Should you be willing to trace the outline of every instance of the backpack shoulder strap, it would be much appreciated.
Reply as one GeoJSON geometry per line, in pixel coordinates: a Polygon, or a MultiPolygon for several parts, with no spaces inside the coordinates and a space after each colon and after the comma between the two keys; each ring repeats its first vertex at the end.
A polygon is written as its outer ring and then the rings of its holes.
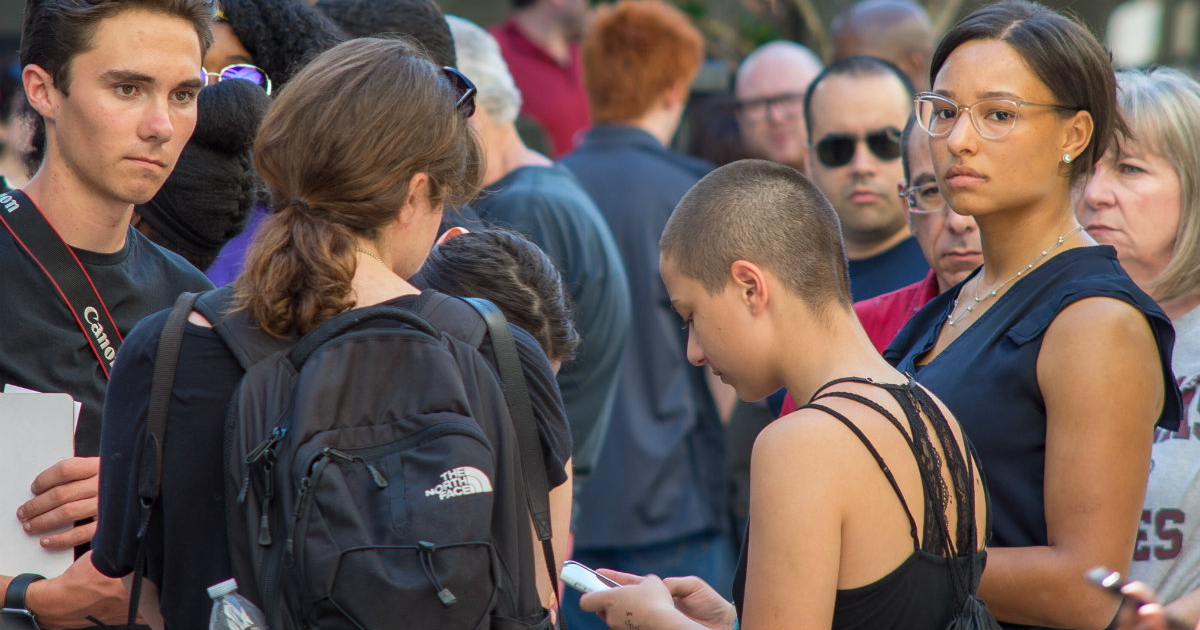
{"type": "Polygon", "coordinates": [[[210,321],[214,330],[234,355],[242,369],[246,370],[268,356],[292,346],[295,341],[277,338],[257,327],[246,310],[235,308],[233,287],[228,285],[205,293],[197,299],[194,309],[210,321]]]}
{"type": "Polygon", "coordinates": [[[554,592],[558,592],[556,563],[551,542],[552,534],[549,501],[549,484],[545,469],[541,443],[537,435],[536,424],[527,385],[516,346],[507,322],[498,307],[486,300],[478,298],[464,298],[483,318],[486,323],[493,347],[500,376],[518,440],[528,504],[538,539],[542,542],[544,554],[554,592]]]}
{"type": "Polygon", "coordinates": [[[198,297],[196,293],[184,293],[179,296],[167,319],[159,340],[147,414],[147,423],[138,476],[138,491],[140,502],[140,523],[137,531],[138,549],[136,557],[128,618],[128,624],[133,625],[136,620],[141,594],[141,582],[145,573],[144,537],[152,508],[159,495],[167,418],[183,335],[188,317],[198,297]]]}
{"type": "Polygon", "coordinates": [[[470,304],[470,299],[459,299],[434,290],[425,290],[412,309],[431,322],[437,322],[437,328],[475,348],[480,347],[489,331],[486,318],[471,316],[463,317],[463,311],[468,314],[478,309],[464,309],[464,302],[470,304]]]}

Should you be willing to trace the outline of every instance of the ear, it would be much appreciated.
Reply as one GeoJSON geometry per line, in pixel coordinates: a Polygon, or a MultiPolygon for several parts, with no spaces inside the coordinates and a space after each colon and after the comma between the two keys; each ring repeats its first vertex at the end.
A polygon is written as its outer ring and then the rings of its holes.
{"type": "Polygon", "coordinates": [[[435,242],[435,246],[441,245],[453,238],[454,238],[463,234],[469,233],[469,230],[460,226],[451,228],[442,234],[435,242]]]}
{"type": "Polygon", "coordinates": [[[752,315],[757,316],[765,312],[770,296],[770,290],[767,283],[767,276],[764,270],[754,263],[743,260],[736,260],[731,264],[730,273],[730,281],[737,292],[740,300],[750,311],[752,315]]]}
{"type": "Polygon", "coordinates": [[[686,80],[680,80],[673,85],[666,93],[663,98],[663,104],[668,108],[681,108],[688,98],[690,90],[690,82],[686,80]]]}
{"type": "Polygon", "coordinates": [[[1086,148],[1094,132],[1094,122],[1090,112],[1082,110],[1075,113],[1066,131],[1060,153],[1069,154],[1076,159],[1086,148]]]}
{"type": "Polygon", "coordinates": [[[400,210],[398,218],[403,222],[417,213],[433,212],[433,202],[431,198],[431,187],[428,173],[419,172],[411,176],[408,187],[408,195],[404,207],[400,210]]]}
{"type": "Polygon", "coordinates": [[[38,65],[29,63],[22,71],[22,79],[27,99],[33,109],[46,119],[53,119],[58,102],[62,97],[62,93],[55,87],[53,79],[49,73],[38,65]]]}
{"type": "MultiPolygon", "coordinates": [[[[913,213],[908,211],[908,201],[902,198],[901,203],[905,210],[906,222],[912,235],[916,237],[916,230],[914,222],[914,217],[913,213]]],[[[898,195],[904,191],[908,184],[906,179],[902,177],[897,182],[897,193],[898,195]]]]}

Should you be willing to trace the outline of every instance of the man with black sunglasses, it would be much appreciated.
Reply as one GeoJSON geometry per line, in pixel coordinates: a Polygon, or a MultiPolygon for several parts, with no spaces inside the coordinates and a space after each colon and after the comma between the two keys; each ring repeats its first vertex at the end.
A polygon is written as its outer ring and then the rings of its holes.
{"type": "Polygon", "coordinates": [[[805,120],[809,136],[808,175],[830,199],[839,217],[848,260],[853,300],[860,301],[906,286],[921,279],[930,270],[921,250],[907,228],[906,208],[894,191],[895,183],[902,178],[900,136],[912,109],[912,85],[907,76],[892,64],[873,57],[852,57],[834,62],[815,78],[805,98],[805,120]]]}

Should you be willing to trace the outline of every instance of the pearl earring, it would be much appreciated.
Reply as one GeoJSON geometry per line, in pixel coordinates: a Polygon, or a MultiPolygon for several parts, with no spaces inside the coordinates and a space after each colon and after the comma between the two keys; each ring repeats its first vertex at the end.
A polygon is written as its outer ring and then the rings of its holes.
{"type": "Polygon", "coordinates": [[[1068,153],[1064,153],[1062,157],[1062,161],[1066,164],[1070,164],[1072,160],[1072,156],[1068,153]]]}

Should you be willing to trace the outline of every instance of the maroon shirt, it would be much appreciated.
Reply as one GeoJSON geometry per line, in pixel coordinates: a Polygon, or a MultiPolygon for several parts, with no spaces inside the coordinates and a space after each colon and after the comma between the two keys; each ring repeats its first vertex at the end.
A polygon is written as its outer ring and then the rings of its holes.
{"type": "Polygon", "coordinates": [[[520,30],[512,18],[491,27],[489,31],[497,39],[502,53],[523,99],[521,114],[535,121],[545,129],[553,144],[554,157],[559,157],[575,149],[577,139],[590,123],[589,105],[582,81],[583,74],[578,43],[570,45],[571,59],[568,66],[561,65],[542,49],[528,39],[520,30]]]}
{"type": "MultiPolygon", "coordinates": [[[[862,325],[876,349],[882,353],[912,316],[926,304],[939,294],[937,278],[931,269],[923,280],[903,288],[855,303],[854,309],[862,325]]],[[[780,416],[786,415],[798,409],[790,391],[785,398],[780,416]]]]}

